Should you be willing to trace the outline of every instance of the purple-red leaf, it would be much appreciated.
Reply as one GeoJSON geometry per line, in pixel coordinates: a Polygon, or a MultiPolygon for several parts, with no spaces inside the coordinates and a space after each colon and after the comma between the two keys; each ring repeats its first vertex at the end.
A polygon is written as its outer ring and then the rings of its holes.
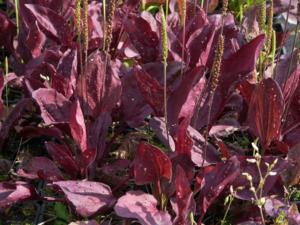
{"type": "Polygon", "coordinates": [[[69,26],[66,20],[61,16],[56,13],[56,12],[49,8],[34,4],[25,4],[25,7],[32,13],[42,30],[51,38],[65,45],[70,45],[70,44],[72,40],[72,34],[69,26]]]}
{"type": "Polygon", "coordinates": [[[41,88],[32,93],[32,96],[35,100],[39,106],[41,111],[41,115],[44,121],[47,125],[59,123],[69,123],[70,114],[71,102],[66,99],[63,95],[57,92],[53,89],[41,88]]]}
{"type": "Polygon", "coordinates": [[[113,108],[115,108],[120,99],[121,95],[121,82],[119,76],[119,63],[110,60],[109,56],[106,56],[98,51],[97,51],[89,56],[88,62],[88,66],[85,72],[84,76],[80,77],[77,83],[77,92],[80,97],[80,99],[83,103],[83,111],[88,113],[95,118],[104,112],[111,112],[113,108]]]}
{"type": "Polygon", "coordinates": [[[136,157],[134,161],[134,172],[135,182],[139,185],[141,185],[149,183],[158,181],[163,178],[170,180],[172,176],[172,165],[170,160],[167,155],[157,148],[142,141],[139,145],[136,153],[136,157]]]}
{"type": "Polygon", "coordinates": [[[231,92],[230,89],[233,85],[246,79],[249,74],[254,70],[256,65],[256,61],[262,48],[265,39],[265,35],[260,35],[254,39],[250,42],[241,47],[237,52],[231,55],[222,62],[222,64],[218,86],[214,94],[214,97],[212,105],[209,105],[210,101],[210,94],[206,99],[204,104],[198,114],[195,115],[197,120],[197,128],[202,128],[207,122],[208,118],[207,118],[209,107],[211,107],[210,125],[221,115],[226,104],[226,101],[230,95],[231,92]]]}
{"type": "Polygon", "coordinates": [[[32,187],[31,187],[27,184],[23,182],[9,183],[5,182],[1,182],[0,185],[0,208],[3,208],[15,203],[26,200],[32,198],[36,197],[36,193],[32,187]]]}
{"type": "Polygon", "coordinates": [[[13,41],[13,39],[17,32],[16,31],[16,27],[14,23],[5,15],[3,11],[0,11],[0,46],[4,46],[6,49],[12,53],[14,52],[13,41]]]}
{"type": "Polygon", "coordinates": [[[263,80],[255,89],[250,102],[247,121],[250,128],[255,135],[259,137],[263,148],[266,149],[270,144],[274,140],[278,140],[280,133],[281,123],[281,119],[284,107],[284,101],[282,93],[279,86],[273,79],[269,78],[270,79],[263,80]]]}
{"type": "Polygon", "coordinates": [[[137,50],[141,56],[143,63],[156,61],[159,53],[159,40],[157,32],[158,28],[157,27],[156,21],[150,13],[145,11],[139,16],[134,16],[124,19],[124,28],[126,32],[127,32],[132,43],[137,50]]]}
{"type": "Polygon", "coordinates": [[[117,215],[122,217],[129,218],[134,218],[138,220],[142,225],[170,225],[172,224],[170,215],[166,212],[160,211],[156,208],[157,204],[157,200],[151,195],[145,193],[141,191],[128,191],[125,195],[118,199],[114,209],[117,215]]]}
{"type": "Polygon", "coordinates": [[[72,136],[75,142],[80,148],[81,151],[84,155],[84,153],[87,149],[87,135],[84,117],[79,101],[75,101],[72,105],[70,111],[70,128],[72,136]]]}
{"type": "Polygon", "coordinates": [[[163,88],[160,84],[155,78],[150,76],[147,72],[141,69],[135,68],[134,71],[134,76],[137,82],[138,87],[142,94],[146,102],[152,107],[155,112],[157,116],[161,116],[164,114],[163,109],[164,96],[164,92],[163,88]]]}
{"type": "Polygon", "coordinates": [[[0,149],[2,149],[2,147],[6,138],[8,137],[10,131],[17,121],[23,116],[25,111],[27,107],[31,105],[32,101],[31,99],[27,98],[20,100],[5,120],[1,125],[0,136],[0,149]]]}
{"type": "Polygon", "coordinates": [[[54,163],[49,159],[45,157],[33,157],[27,164],[17,171],[17,175],[30,179],[41,179],[49,181],[52,181],[63,180],[63,175],[62,177],[61,173],[54,163]]]}
{"type": "Polygon", "coordinates": [[[233,182],[240,173],[240,164],[239,160],[235,157],[233,157],[225,163],[221,163],[217,164],[215,168],[204,176],[203,183],[204,184],[200,191],[200,196],[199,200],[201,212],[201,221],[207,211],[207,210],[213,203],[224,189],[227,186],[233,182]]]}
{"type": "Polygon", "coordinates": [[[190,224],[189,215],[195,211],[196,206],[195,201],[193,197],[193,193],[190,187],[190,183],[187,177],[185,172],[182,167],[178,165],[176,168],[175,186],[176,192],[175,206],[176,210],[176,217],[173,222],[174,225],[188,225],[190,224]]]}
{"type": "Polygon", "coordinates": [[[65,171],[73,177],[76,177],[79,171],[78,165],[76,163],[73,157],[72,156],[71,150],[65,145],[55,144],[57,143],[51,142],[46,142],[45,144],[48,152],[49,154],[57,164],[61,166],[65,171]]]}
{"type": "Polygon", "coordinates": [[[67,199],[71,204],[79,215],[85,217],[89,217],[102,210],[109,208],[114,204],[115,200],[112,194],[110,187],[105,184],[99,182],[83,181],[74,181],[70,180],[68,181],[64,181],[54,182],[53,184],[58,186],[64,193],[67,199]]]}

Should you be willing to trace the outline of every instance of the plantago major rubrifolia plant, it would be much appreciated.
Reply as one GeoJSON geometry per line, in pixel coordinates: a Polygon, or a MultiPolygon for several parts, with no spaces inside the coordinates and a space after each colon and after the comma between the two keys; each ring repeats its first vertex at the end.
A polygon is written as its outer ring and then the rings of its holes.
{"type": "Polygon", "coordinates": [[[212,103],[213,103],[215,91],[217,87],[219,82],[219,78],[221,69],[221,65],[223,57],[224,51],[224,38],[223,34],[224,18],[226,15],[228,7],[228,0],[224,0],[223,2],[222,15],[222,23],[221,32],[218,38],[215,54],[212,67],[210,74],[211,78],[210,97],[209,101],[210,101],[207,118],[207,124],[205,136],[205,138],[204,157],[206,157],[208,142],[209,131],[211,126],[210,122],[211,118],[212,103]]]}

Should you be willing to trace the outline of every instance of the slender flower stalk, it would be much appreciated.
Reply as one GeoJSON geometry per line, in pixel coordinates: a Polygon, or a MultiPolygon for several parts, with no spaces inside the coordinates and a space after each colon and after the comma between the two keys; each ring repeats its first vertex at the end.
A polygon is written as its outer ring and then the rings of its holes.
{"type": "MultiPolygon", "coordinates": [[[[224,38],[223,34],[224,20],[225,15],[226,17],[228,5],[228,0],[224,0],[223,2],[222,15],[222,25],[221,32],[218,38],[217,46],[216,47],[215,54],[211,71],[211,86],[209,98],[209,106],[207,119],[207,123],[205,135],[204,152],[204,158],[206,158],[207,149],[208,145],[208,141],[210,126],[211,115],[212,105],[214,100],[215,92],[219,82],[219,78],[221,70],[221,65],[224,53],[224,38]]],[[[204,164],[204,159],[202,162],[202,167],[204,164]]]]}
{"type": "Polygon", "coordinates": [[[167,22],[166,17],[164,13],[163,7],[161,5],[160,9],[161,19],[161,26],[162,44],[162,55],[164,70],[164,113],[165,121],[167,136],[168,144],[170,143],[169,140],[168,120],[167,103],[167,67],[168,49],[168,45],[167,26],[167,22]]]}
{"type": "Polygon", "coordinates": [[[106,40],[106,29],[105,31],[106,23],[106,0],[103,0],[102,3],[103,19],[103,28],[104,26],[103,33],[103,50],[107,49],[106,48],[105,44],[106,40]]]}
{"type": "Polygon", "coordinates": [[[19,0],[15,0],[15,9],[16,19],[17,33],[17,37],[19,34],[19,0]]]}
{"type": "Polygon", "coordinates": [[[184,70],[184,60],[185,56],[186,38],[186,0],[178,0],[178,5],[180,17],[181,24],[183,28],[182,37],[182,49],[181,56],[182,62],[181,67],[180,80],[182,79],[184,70]]]}

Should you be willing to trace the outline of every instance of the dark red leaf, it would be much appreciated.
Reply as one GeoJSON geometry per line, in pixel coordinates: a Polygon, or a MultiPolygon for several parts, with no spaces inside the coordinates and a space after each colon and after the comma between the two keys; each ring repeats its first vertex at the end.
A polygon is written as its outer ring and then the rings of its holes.
{"type": "Polygon", "coordinates": [[[137,82],[138,87],[142,94],[146,102],[152,107],[155,112],[157,116],[162,116],[164,113],[163,108],[164,96],[164,92],[163,88],[157,80],[149,75],[147,72],[141,69],[135,68],[134,71],[134,76],[137,82]]]}
{"type": "Polygon", "coordinates": [[[82,153],[83,155],[87,148],[88,145],[87,140],[87,135],[85,123],[84,116],[82,112],[80,104],[78,100],[72,104],[70,111],[70,128],[72,136],[76,144],[79,146],[82,153]]]}
{"type": "Polygon", "coordinates": [[[282,177],[284,182],[287,186],[293,185],[297,185],[299,183],[300,179],[300,143],[297,144],[289,150],[288,155],[289,164],[286,170],[282,173],[282,177]]]}
{"type": "Polygon", "coordinates": [[[215,168],[211,171],[205,175],[203,180],[204,184],[200,191],[199,204],[200,204],[201,214],[200,220],[202,220],[207,210],[213,203],[225,188],[233,182],[237,177],[240,173],[240,164],[239,160],[235,157],[233,157],[225,163],[221,163],[217,164],[215,168]]]}
{"type": "Polygon", "coordinates": [[[32,13],[39,25],[42,30],[51,38],[65,45],[70,45],[70,44],[72,40],[72,34],[68,24],[66,20],[51,9],[40,5],[34,4],[25,4],[25,7],[32,13]]]}
{"type": "Polygon", "coordinates": [[[99,182],[85,181],[74,181],[70,180],[68,181],[63,181],[55,182],[52,184],[59,186],[64,193],[67,199],[74,208],[79,215],[83,217],[88,217],[93,215],[98,212],[106,209],[112,207],[115,201],[115,199],[112,194],[110,187],[105,184],[99,182]]]}
{"type": "Polygon", "coordinates": [[[55,144],[57,143],[51,142],[46,142],[45,144],[48,152],[49,154],[56,163],[60,166],[69,174],[73,177],[76,177],[77,173],[78,175],[79,170],[78,166],[72,155],[71,150],[65,145],[55,144]]]}
{"type": "Polygon", "coordinates": [[[59,123],[69,123],[70,114],[71,102],[66,99],[63,95],[55,91],[54,89],[40,88],[32,93],[32,96],[35,100],[39,106],[41,111],[41,115],[45,123],[48,125],[59,123]]]}
{"type": "Polygon", "coordinates": [[[44,45],[46,41],[46,38],[44,34],[40,29],[37,23],[36,22],[31,24],[29,25],[31,25],[26,39],[25,44],[30,51],[33,58],[35,58],[41,55],[44,45]]]}
{"type": "Polygon", "coordinates": [[[252,95],[248,113],[248,117],[247,121],[250,128],[255,135],[259,137],[263,148],[266,149],[270,144],[274,140],[278,140],[280,135],[281,123],[281,119],[284,107],[284,102],[282,93],[279,86],[273,79],[269,78],[270,79],[263,80],[255,89],[252,95]]]}
{"type": "Polygon", "coordinates": [[[197,128],[202,128],[207,122],[208,118],[207,118],[209,107],[211,107],[211,121],[210,124],[212,124],[221,114],[226,104],[226,101],[230,95],[231,92],[230,89],[233,85],[246,79],[248,74],[255,70],[256,65],[256,61],[262,48],[265,39],[265,35],[260,35],[254,39],[250,42],[241,47],[237,52],[224,59],[222,63],[221,72],[219,80],[219,84],[214,94],[214,98],[212,106],[209,105],[210,101],[210,94],[206,99],[204,105],[196,116],[197,120],[197,128]]]}
{"type": "Polygon", "coordinates": [[[189,225],[190,223],[190,219],[189,217],[190,213],[194,213],[195,211],[196,205],[195,201],[193,197],[193,193],[190,187],[190,183],[187,177],[183,168],[178,165],[176,168],[175,186],[176,190],[176,198],[175,202],[176,208],[176,217],[173,222],[174,225],[189,225]]]}
{"type": "Polygon", "coordinates": [[[3,11],[0,11],[0,46],[4,46],[6,49],[12,53],[14,53],[13,39],[17,32],[16,31],[16,27],[14,23],[5,15],[3,11]]]}
{"type": "Polygon", "coordinates": [[[30,179],[41,179],[49,181],[53,181],[62,180],[64,179],[59,170],[53,162],[49,159],[45,157],[33,157],[27,164],[17,171],[17,175],[30,179]]]}
{"type": "Polygon", "coordinates": [[[151,114],[152,110],[150,106],[146,103],[137,85],[136,79],[135,79],[133,70],[129,71],[131,72],[123,72],[125,73],[121,80],[122,82],[122,87],[121,108],[123,118],[127,123],[129,126],[134,127],[138,127],[143,124],[144,120],[147,116],[151,114]]]}
{"type": "Polygon", "coordinates": [[[20,134],[25,138],[33,138],[37,137],[46,136],[53,137],[59,140],[63,139],[64,135],[62,131],[59,129],[55,127],[40,127],[28,126],[24,126],[20,132],[20,134]]]}
{"type": "Polygon", "coordinates": [[[89,133],[89,149],[95,149],[96,151],[96,160],[99,164],[103,158],[105,154],[106,142],[106,138],[108,131],[108,130],[112,123],[112,119],[109,113],[104,113],[98,117],[91,126],[89,133]]]}
{"type": "Polygon", "coordinates": [[[37,195],[34,189],[27,184],[28,183],[17,181],[19,182],[13,183],[1,182],[0,185],[0,208],[3,208],[11,205],[12,204],[23,201],[28,199],[33,198],[37,195]]]}
{"type": "Polygon", "coordinates": [[[80,97],[80,99],[83,103],[83,111],[87,113],[95,118],[99,116],[102,112],[111,112],[113,108],[115,108],[120,99],[121,95],[121,83],[119,77],[119,62],[114,62],[110,60],[109,56],[106,56],[98,51],[97,51],[89,56],[88,62],[88,66],[85,72],[84,76],[80,77],[77,83],[77,92],[80,97]]]}
{"type": "Polygon", "coordinates": [[[191,56],[190,67],[201,66],[206,66],[207,61],[211,50],[211,46],[217,29],[215,25],[213,25],[209,24],[204,27],[199,29],[192,34],[189,38],[188,42],[186,44],[191,56]]]}
{"type": "Polygon", "coordinates": [[[117,215],[122,217],[129,218],[134,218],[138,220],[142,225],[170,225],[172,224],[170,215],[166,212],[160,211],[156,208],[157,204],[157,200],[151,195],[145,193],[141,191],[128,191],[125,195],[118,199],[114,209],[117,215]]]}
{"type": "Polygon", "coordinates": [[[134,15],[124,20],[124,29],[128,34],[132,43],[137,50],[141,56],[142,60],[144,63],[156,61],[159,53],[159,40],[157,32],[158,30],[157,23],[153,16],[149,13],[144,11],[139,17],[134,15]]]}
{"type": "Polygon", "coordinates": [[[196,67],[186,73],[185,73],[179,85],[170,95],[168,99],[168,123],[172,134],[176,130],[178,121],[179,123],[180,116],[185,116],[185,118],[191,118],[193,115],[197,99],[193,96],[195,91],[200,95],[202,85],[200,85],[196,82],[203,76],[204,72],[204,67],[196,67]]]}
{"type": "Polygon", "coordinates": [[[6,138],[8,137],[10,131],[17,121],[23,116],[25,111],[27,107],[31,105],[32,101],[31,99],[27,98],[20,100],[14,108],[10,113],[1,126],[0,135],[0,149],[2,149],[2,147],[6,138]]]}
{"type": "Polygon", "coordinates": [[[162,178],[166,178],[164,179],[170,180],[172,176],[172,165],[170,160],[167,155],[157,148],[144,142],[140,142],[136,153],[136,157],[134,161],[134,172],[135,182],[139,185],[147,184],[153,182],[159,181],[162,178]]]}

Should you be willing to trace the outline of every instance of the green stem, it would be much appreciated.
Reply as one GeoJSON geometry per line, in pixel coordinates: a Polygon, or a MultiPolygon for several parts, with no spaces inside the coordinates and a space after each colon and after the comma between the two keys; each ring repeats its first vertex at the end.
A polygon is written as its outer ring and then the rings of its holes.
{"type": "Polygon", "coordinates": [[[9,71],[8,59],[6,55],[5,60],[5,79],[6,83],[5,88],[5,92],[6,104],[7,110],[8,108],[8,95],[9,91],[8,86],[8,81],[7,83],[8,79],[8,75],[9,71]]]}
{"type": "Polygon", "coordinates": [[[15,0],[15,8],[16,20],[17,32],[17,36],[19,36],[19,0],[15,0]]]}

